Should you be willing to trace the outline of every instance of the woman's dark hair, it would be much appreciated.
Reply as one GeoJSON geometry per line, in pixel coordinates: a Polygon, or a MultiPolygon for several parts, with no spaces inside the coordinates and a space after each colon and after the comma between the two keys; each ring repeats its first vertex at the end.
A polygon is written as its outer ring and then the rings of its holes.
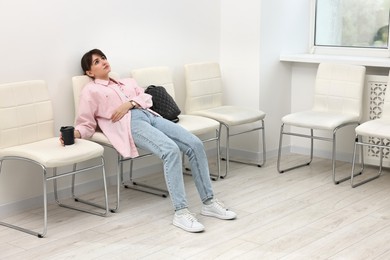
{"type": "Polygon", "coordinates": [[[84,54],[81,60],[81,65],[82,69],[84,72],[85,75],[87,70],[88,72],[91,68],[92,64],[92,57],[94,54],[103,57],[107,58],[106,57],[106,56],[101,50],[97,49],[93,49],[84,54]]]}

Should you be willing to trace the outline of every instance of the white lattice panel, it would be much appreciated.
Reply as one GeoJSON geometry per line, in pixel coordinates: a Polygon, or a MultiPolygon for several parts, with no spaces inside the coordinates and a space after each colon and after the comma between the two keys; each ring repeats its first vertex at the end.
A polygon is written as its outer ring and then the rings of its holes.
{"type": "MultiPolygon", "coordinates": [[[[381,117],[387,84],[388,76],[372,75],[367,75],[366,80],[364,97],[363,114],[363,122],[381,117]]],[[[366,156],[365,157],[365,162],[368,164],[379,165],[379,149],[374,147],[369,147],[365,149],[366,156]]],[[[384,154],[383,165],[389,167],[390,165],[390,158],[389,149],[384,149],[384,154]]],[[[369,137],[368,142],[377,144],[380,142],[378,138],[369,137]]],[[[385,144],[389,144],[389,140],[385,140],[385,144]]]]}

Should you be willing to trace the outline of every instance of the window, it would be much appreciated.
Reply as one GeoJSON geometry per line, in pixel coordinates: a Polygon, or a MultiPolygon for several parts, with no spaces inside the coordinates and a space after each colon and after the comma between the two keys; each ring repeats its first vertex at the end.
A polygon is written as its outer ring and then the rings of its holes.
{"type": "Polygon", "coordinates": [[[311,45],[313,53],[348,54],[370,56],[389,56],[389,18],[390,0],[313,0],[312,30],[311,45]]]}

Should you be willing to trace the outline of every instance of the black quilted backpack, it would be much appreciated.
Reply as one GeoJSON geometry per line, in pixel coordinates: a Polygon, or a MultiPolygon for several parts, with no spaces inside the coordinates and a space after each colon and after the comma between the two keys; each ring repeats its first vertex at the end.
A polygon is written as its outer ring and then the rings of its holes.
{"type": "Polygon", "coordinates": [[[145,93],[146,93],[152,96],[153,105],[151,109],[159,114],[163,117],[176,123],[177,122],[179,121],[178,115],[182,112],[181,111],[174,100],[169,94],[164,87],[160,86],[151,85],[146,88],[145,93]]]}

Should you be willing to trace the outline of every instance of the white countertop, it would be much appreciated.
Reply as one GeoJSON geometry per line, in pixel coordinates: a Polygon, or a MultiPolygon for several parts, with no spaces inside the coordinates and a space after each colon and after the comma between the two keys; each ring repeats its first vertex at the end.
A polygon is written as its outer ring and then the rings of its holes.
{"type": "Polygon", "coordinates": [[[292,62],[309,63],[333,62],[346,62],[350,64],[354,64],[372,67],[381,67],[390,68],[390,58],[377,57],[349,56],[331,55],[309,54],[301,53],[303,54],[280,54],[280,61],[292,62]]]}

